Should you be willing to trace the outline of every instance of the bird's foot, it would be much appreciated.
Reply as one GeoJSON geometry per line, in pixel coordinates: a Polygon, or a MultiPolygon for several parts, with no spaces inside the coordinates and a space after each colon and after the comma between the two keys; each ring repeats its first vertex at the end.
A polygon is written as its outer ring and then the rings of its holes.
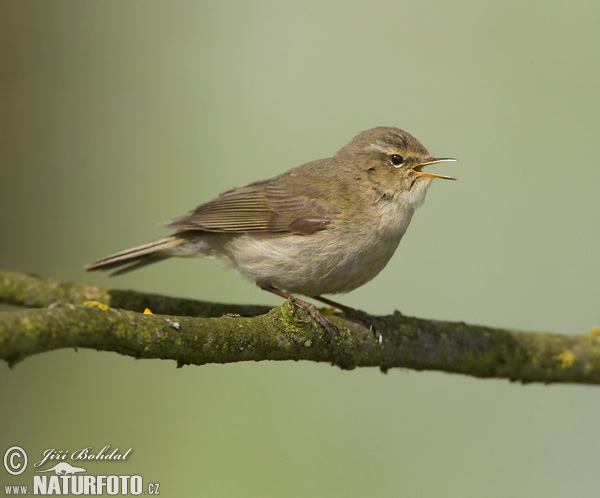
{"type": "Polygon", "coordinates": [[[381,345],[383,341],[383,337],[376,324],[376,319],[372,316],[362,311],[337,303],[321,296],[315,296],[316,299],[330,306],[340,309],[346,317],[360,322],[368,328],[377,340],[379,345],[381,345]]]}
{"type": "Polygon", "coordinates": [[[380,331],[378,329],[374,317],[360,310],[359,310],[353,308],[347,307],[343,311],[344,315],[351,319],[357,320],[367,327],[377,340],[379,345],[381,345],[383,341],[383,337],[380,331]]]}
{"type": "Polygon", "coordinates": [[[339,334],[339,329],[332,321],[327,318],[312,304],[287,293],[271,286],[264,286],[262,289],[273,293],[283,298],[288,299],[302,307],[325,331],[327,336],[328,341],[333,348],[336,346],[335,339],[339,334]]]}
{"type": "Polygon", "coordinates": [[[327,318],[312,304],[296,298],[294,301],[302,307],[326,332],[329,343],[333,346],[335,346],[335,339],[339,334],[339,329],[332,321],[327,318]]]}

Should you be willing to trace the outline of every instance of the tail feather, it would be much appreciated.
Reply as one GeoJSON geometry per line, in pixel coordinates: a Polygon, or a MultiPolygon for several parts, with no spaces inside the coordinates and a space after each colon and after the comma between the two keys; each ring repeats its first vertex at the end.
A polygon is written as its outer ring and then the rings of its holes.
{"type": "Polygon", "coordinates": [[[84,267],[84,271],[107,270],[122,267],[110,275],[120,275],[147,265],[166,259],[171,256],[163,251],[185,243],[187,239],[176,235],[172,235],[149,242],[111,255],[89,264],[84,267]]]}

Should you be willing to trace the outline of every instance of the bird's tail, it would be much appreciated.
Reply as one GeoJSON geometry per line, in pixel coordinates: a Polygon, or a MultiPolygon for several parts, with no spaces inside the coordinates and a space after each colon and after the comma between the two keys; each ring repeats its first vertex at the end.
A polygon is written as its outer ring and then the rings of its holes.
{"type": "Polygon", "coordinates": [[[161,261],[170,257],[168,249],[173,248],[187,242],[186,238],[176,234],[154,240],[150,242],[127,249],[111,255],[89,264],[84,267],[84,271],[109,270],[122,267],[111,273],[111,276],[124,274],[130,271],[135,270],[150,264],[161,261]]]}

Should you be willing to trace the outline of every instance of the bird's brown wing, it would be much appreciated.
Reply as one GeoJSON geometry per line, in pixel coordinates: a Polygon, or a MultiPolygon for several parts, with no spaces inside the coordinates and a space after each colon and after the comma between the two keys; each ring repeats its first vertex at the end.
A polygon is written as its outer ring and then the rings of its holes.
{"type": "Polygon", "coordinates": [[[330,221],[322,205],[310,197],[301,195],[289,188],[284,188],[271,180],[267,180],[232,189],[225,192],[215,199],[199,206],[189,214],[172,221],[168,226],[180,230],[195,230],[225,233],[248,233],[268,235],[309,234],[326,228],[330,221]]]}

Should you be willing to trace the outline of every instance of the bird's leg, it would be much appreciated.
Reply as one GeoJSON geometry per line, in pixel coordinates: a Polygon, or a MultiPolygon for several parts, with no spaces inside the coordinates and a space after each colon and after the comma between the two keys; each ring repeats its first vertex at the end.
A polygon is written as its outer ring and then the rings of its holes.
{"type": "Polygon", "coordinates": [[[314,296],[313,298],[342,311],[347,317],[355,319],[367,326],[377,339],[381,346],[383,338],[382,335],[377,328],[372,316],[364,312],[341,304],[321,296],[314,296]]]}
{"type": "Polygon", "coordinates": [[[261,289],[277,295],[285,299],[290,299],[302,307],[327,333],[329,341],[332,345],[335,345],[335,338],[339,331],[336,325],[320,313],[314,305],[278,289],[272,286],[261,286],[261,289]]]}

